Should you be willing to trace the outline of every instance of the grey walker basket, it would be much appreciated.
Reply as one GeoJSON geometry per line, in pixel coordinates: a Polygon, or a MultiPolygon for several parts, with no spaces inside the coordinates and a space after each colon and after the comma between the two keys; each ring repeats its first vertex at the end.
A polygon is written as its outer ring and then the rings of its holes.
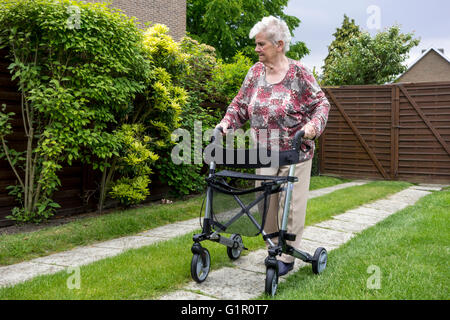
{"type": "MultiPolygon", "coordinates": [[[[295,241],[296,235],[287,232],[290,203],[292,198],[293,184],[298,181],[294,174],[296,165],[299,161],[299,153],[303,152],[301,148],[304,131],[298,131],[295,137],[294,150],[280,151],[275,155],[279,159],[278,166],[290,165],[288,176],[272,176],[258,175],[225,170],[216,173],[217,156],[211,160],[209,174],[207,180],[206,202],[202,228],[202,232],[193,236],[194,243],[191,249],[193,256],[191,262],[191,276],[198,283],[205,281],[209,273],[211,265],[211,258],[208,250],[201,245],[202,241],[209,240],[226,246],[229,258],[233,260],[238,259],[245,248],[243,243],[242,236],[256,236],[260,234],[269,245],[268,256],[265,260],[266,271],[265,288],[265,293],[272,296],[276,294],[279,276],[278,265],[276,257],[282,254],[287,254],[312,264],[313,273],[320,274],[325,270],[327,262],[327,250],[322,247],[317,248],[313,256],[289,245],[286,241],[295,241]],[[281,227],[278,232],[268,234],[263,230],[269,205],[271,194],[286,192],[281,227]],[[248,189],[243,189],[232,185],[229,180],[240,179],[248,181],[260,181],[259,186],[248,189]],[[271,239],[278,236],[278,242],[276,245],[271,239]],[[223,233],[232,234],[229,238],[222,235],[223,233]]],[[[249,161],[251,150],[233,150],[233,161],[218,161],[230,168],[254,168],[271,167],[270,163],[263,165],[259,158],[255,163],[249,161]],[[245,161],[238,165],[238,151],[244,151],[245,161]]],[[[214,137],[221,135],[220,131],[216,129],[210,142],[214,143],[214,137]]],[[[230,150],[226,150],[222,155],[229,154],[230,150]]],[[[260,155],[259,151],[253,154],[260,155]]]]}

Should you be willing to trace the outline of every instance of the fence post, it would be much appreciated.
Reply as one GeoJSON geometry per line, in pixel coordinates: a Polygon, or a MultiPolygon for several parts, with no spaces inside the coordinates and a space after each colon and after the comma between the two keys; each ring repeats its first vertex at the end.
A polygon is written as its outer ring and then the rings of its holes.
{"type": "Polygon", "coordinates": [[[321,175],[323,166],[324,156],[324,150],[323,146],[324,144],[324,136],[326,133],[326,128],[325,130],[319,138],[319,151],[318,171],[318,175],[321,175]]]}
{"type": "Polygon", "coordinates": [[[399,139],[399,106],[400,102],[399,95],[399,88],[396,84],[392,86],[391,97],[391,144],[390,175],[392,180],[397,180],[398,176],[398,165],[399,139]]]}

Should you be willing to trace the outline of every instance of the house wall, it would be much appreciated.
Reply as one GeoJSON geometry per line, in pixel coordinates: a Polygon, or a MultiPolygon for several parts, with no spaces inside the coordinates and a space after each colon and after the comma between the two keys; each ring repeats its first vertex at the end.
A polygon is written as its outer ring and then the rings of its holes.
{"type": "MultiPolygon", "coordinates": [[[[112,6],[121,10],[126,14],[131,17],[131,16],[136,17],[143,27],[145,22],[162,23],[169,27],[171,36],[178,41],[185,35],[186,27],[186,0],[112,0],[112,6]]],[[[84,0],[87,2],[108,2],[105,0],[84,0]]]]}
{"type": "Polygon", "coordinates": [[[432,50],[419,61],[409,70],[403,75],[399,78],[397,82],[425,82],[446,81],[450,81],[450,63],[444,59],[437,53],[432,50]]]}

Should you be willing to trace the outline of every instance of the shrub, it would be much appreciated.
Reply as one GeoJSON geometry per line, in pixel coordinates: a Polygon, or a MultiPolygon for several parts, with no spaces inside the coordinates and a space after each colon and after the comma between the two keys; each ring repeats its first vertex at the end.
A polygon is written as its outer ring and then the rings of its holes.
{"type": "Polygon", "coordinates": [[[227,63],[221,60],[219,61],[218,66],[214,71],[211,81],[208,84],[208,89],[213,100],[218,103],[225,109],[238,93],[248,71],[253,64],[249,58],[240,53],[239,53],[231,59],[231,62],[227,63]]]}
{"type": "Polygon", "coordinates": [[[132,204],[136,204],[145,200],[150,193],[148,186],[151,182],[149,176],[152,172],[150,166],[159,158],[156,154],[149,150],[149,143],[151,138],[144,133],[145,127],[141,124],[123,124],[121,128],[116,133],[119,138],[121,149],[115,163],[116,168],[120,176],[118,180],[112,183],[111,190],[108,194],[113,198],[118,199],[123,205],[128,206],[132,204]]]}
{"type": "MultiPolygon", "coordinates": [[[[211,108],[210,95],[208,91],[208,83],[211,79],[214,71],[217,67],[217,62],[214,48],[210,46],[200,43],[188,37],[184,37],[180,43],[180,48],[186,57],[187,67],[184,74],[180,76],[176,79],[178,85],[183,86],[187,92],[187,101],[180,113],[180,127],[189,131],[192,138],[197,134],[196,138],[200,139],[206,130],[216,125],[220,119],[215,109],[211,108]],[[195,123],[201,123],[201,132],[195,132],[195,123]]],[[[202,163],[176,164],[169,160],[171,150],[167,150],[166,157],[160,159],[155,166],[158,171],[160,180],[170,186],[172,193],[176,196],[182,196],[201,191],[205,185],[204,174],[206,166],[202,163]]],[[[194,150],[191,150],[191,159],[194,159],[194,150]]]]}
{"type": "Polygon", "coordinates": [[[145,59],[149,62],[150,72],[149,76],[145,79],[143,92],[138,94],[127,112],[118,120],[120,124],[139,124],[132,135],[125,135],[133,140],[123,140],[123,129],[128,127],[122,127],[114,132],[121,142],[126,142],[120,146],[122,155],[111,158],[110,165],[104,173],[102,178],[99,208],[103,207],[104,200],[109,189],[111,196],[118,199],[125,205],[134,204],[144,200],[146,196],[150,194],[149,186],[150,180],[147,176],[151,173],[150,166],[160,168],[157,162],[158,156],[163,163],[167,162],[172,144],[171,137],[172,133],[180,124],[180,115],[187,101],[187,93],[175,80],[179,78],[186,72],[188,55],[184,54],[179,44],[172,39],[168,34],[169,29],[165,26],[160,24],[156,24],[144,31],[142,40],[145,59]],[[128,157],[130,152],[134,152],[129,143],[140,144],[142,151],[152,156],[145,157],[144,165],[145,171],[137,172],[134,164],[122,160],[128,157]],[[143,186],[147,181],[147,187],[143,186]]]}
{"type": "MultiPolygon", "coordinates": [[[[213,128],[219,123],[227,106],[238,92],[247,73],[252,64],[251,60],[240,53],[228,63],[216,59],[215,48],[201,43],[186,36],[181,42],[181,47],[188,56],[187,60],[189,67],[184,77],[177,79],[188,92],[188,100],[180,116],[180,127],[189,131],[191,138],[202,139],[206,130],[213,128]],[[201,124],[201,132],[195,129],[195,123],[201,124]]],[[[205,176],[208,166],[203,163],[192,163],[188,164],[182,163],[177,165],[170,161],[161,161],[156,165],[162,181],[168,184],[176,195],[185,195],[203,190],[205,186],[205,176]]],[[[208,141],[202,141],[202,148],[206,147],[208,141]]],[[[191,159],[196,159],[192,149],[191,159]]]]}
{"type": "MultiPolygon", "coordinates": [[[[90,4],[67,0],[22,0],[16,1],[0,0],[0,47],[7,47],[10,51],[12,79],[18,79],[27,145],[26,150],[14,150],[8,143],[9,130],[2,130],[0,134],[3,148],[2,156],[7,159],[16,175],[17,185],[12,187],[11,193],[20,201],[20,207],[14,208],[12,218],[21,221],[39,221],[48,217],[58,205],[51,200],[52,194],[61,185],[57,174],[65,163],[71,164],[75,159],[90,163],[104,170],[110,159],[118,155],[119,141],[109,128],[116,126],[118,118],[126,113],[137,93],[142,93],[145,88],[145,80],[149,75],[149,64],[143,53],[140,33],[133,20],[103,4],[90,4]]],[[[0,113],[1,121],[8,123],[13,115],[5,110],[0,113]]]]}

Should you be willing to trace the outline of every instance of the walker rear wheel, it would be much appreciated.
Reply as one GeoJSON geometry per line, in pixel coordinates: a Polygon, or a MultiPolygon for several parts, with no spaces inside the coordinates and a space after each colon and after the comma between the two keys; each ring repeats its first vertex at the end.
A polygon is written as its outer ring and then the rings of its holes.
{"type": "Polygon", "coordinates": [[[242,250],[243,244],[242,237],[238,234],[233,234],[230,239],[234,241],[235,242],[235,246],[233,247],[227,247],[227,253],[228,257],[232,260],[235,260],[239,258],[243,249],[242,250]]]}
{"type": "Polygon", "coordinates": [[[195,253],[192,258],[191,263],[191,275],[193,279],[194,280],[198,283],[205,281],[209,273],[211,263],[209,251],[205,248],[202,248],[202,252],[200,253],[195,253]]]}

